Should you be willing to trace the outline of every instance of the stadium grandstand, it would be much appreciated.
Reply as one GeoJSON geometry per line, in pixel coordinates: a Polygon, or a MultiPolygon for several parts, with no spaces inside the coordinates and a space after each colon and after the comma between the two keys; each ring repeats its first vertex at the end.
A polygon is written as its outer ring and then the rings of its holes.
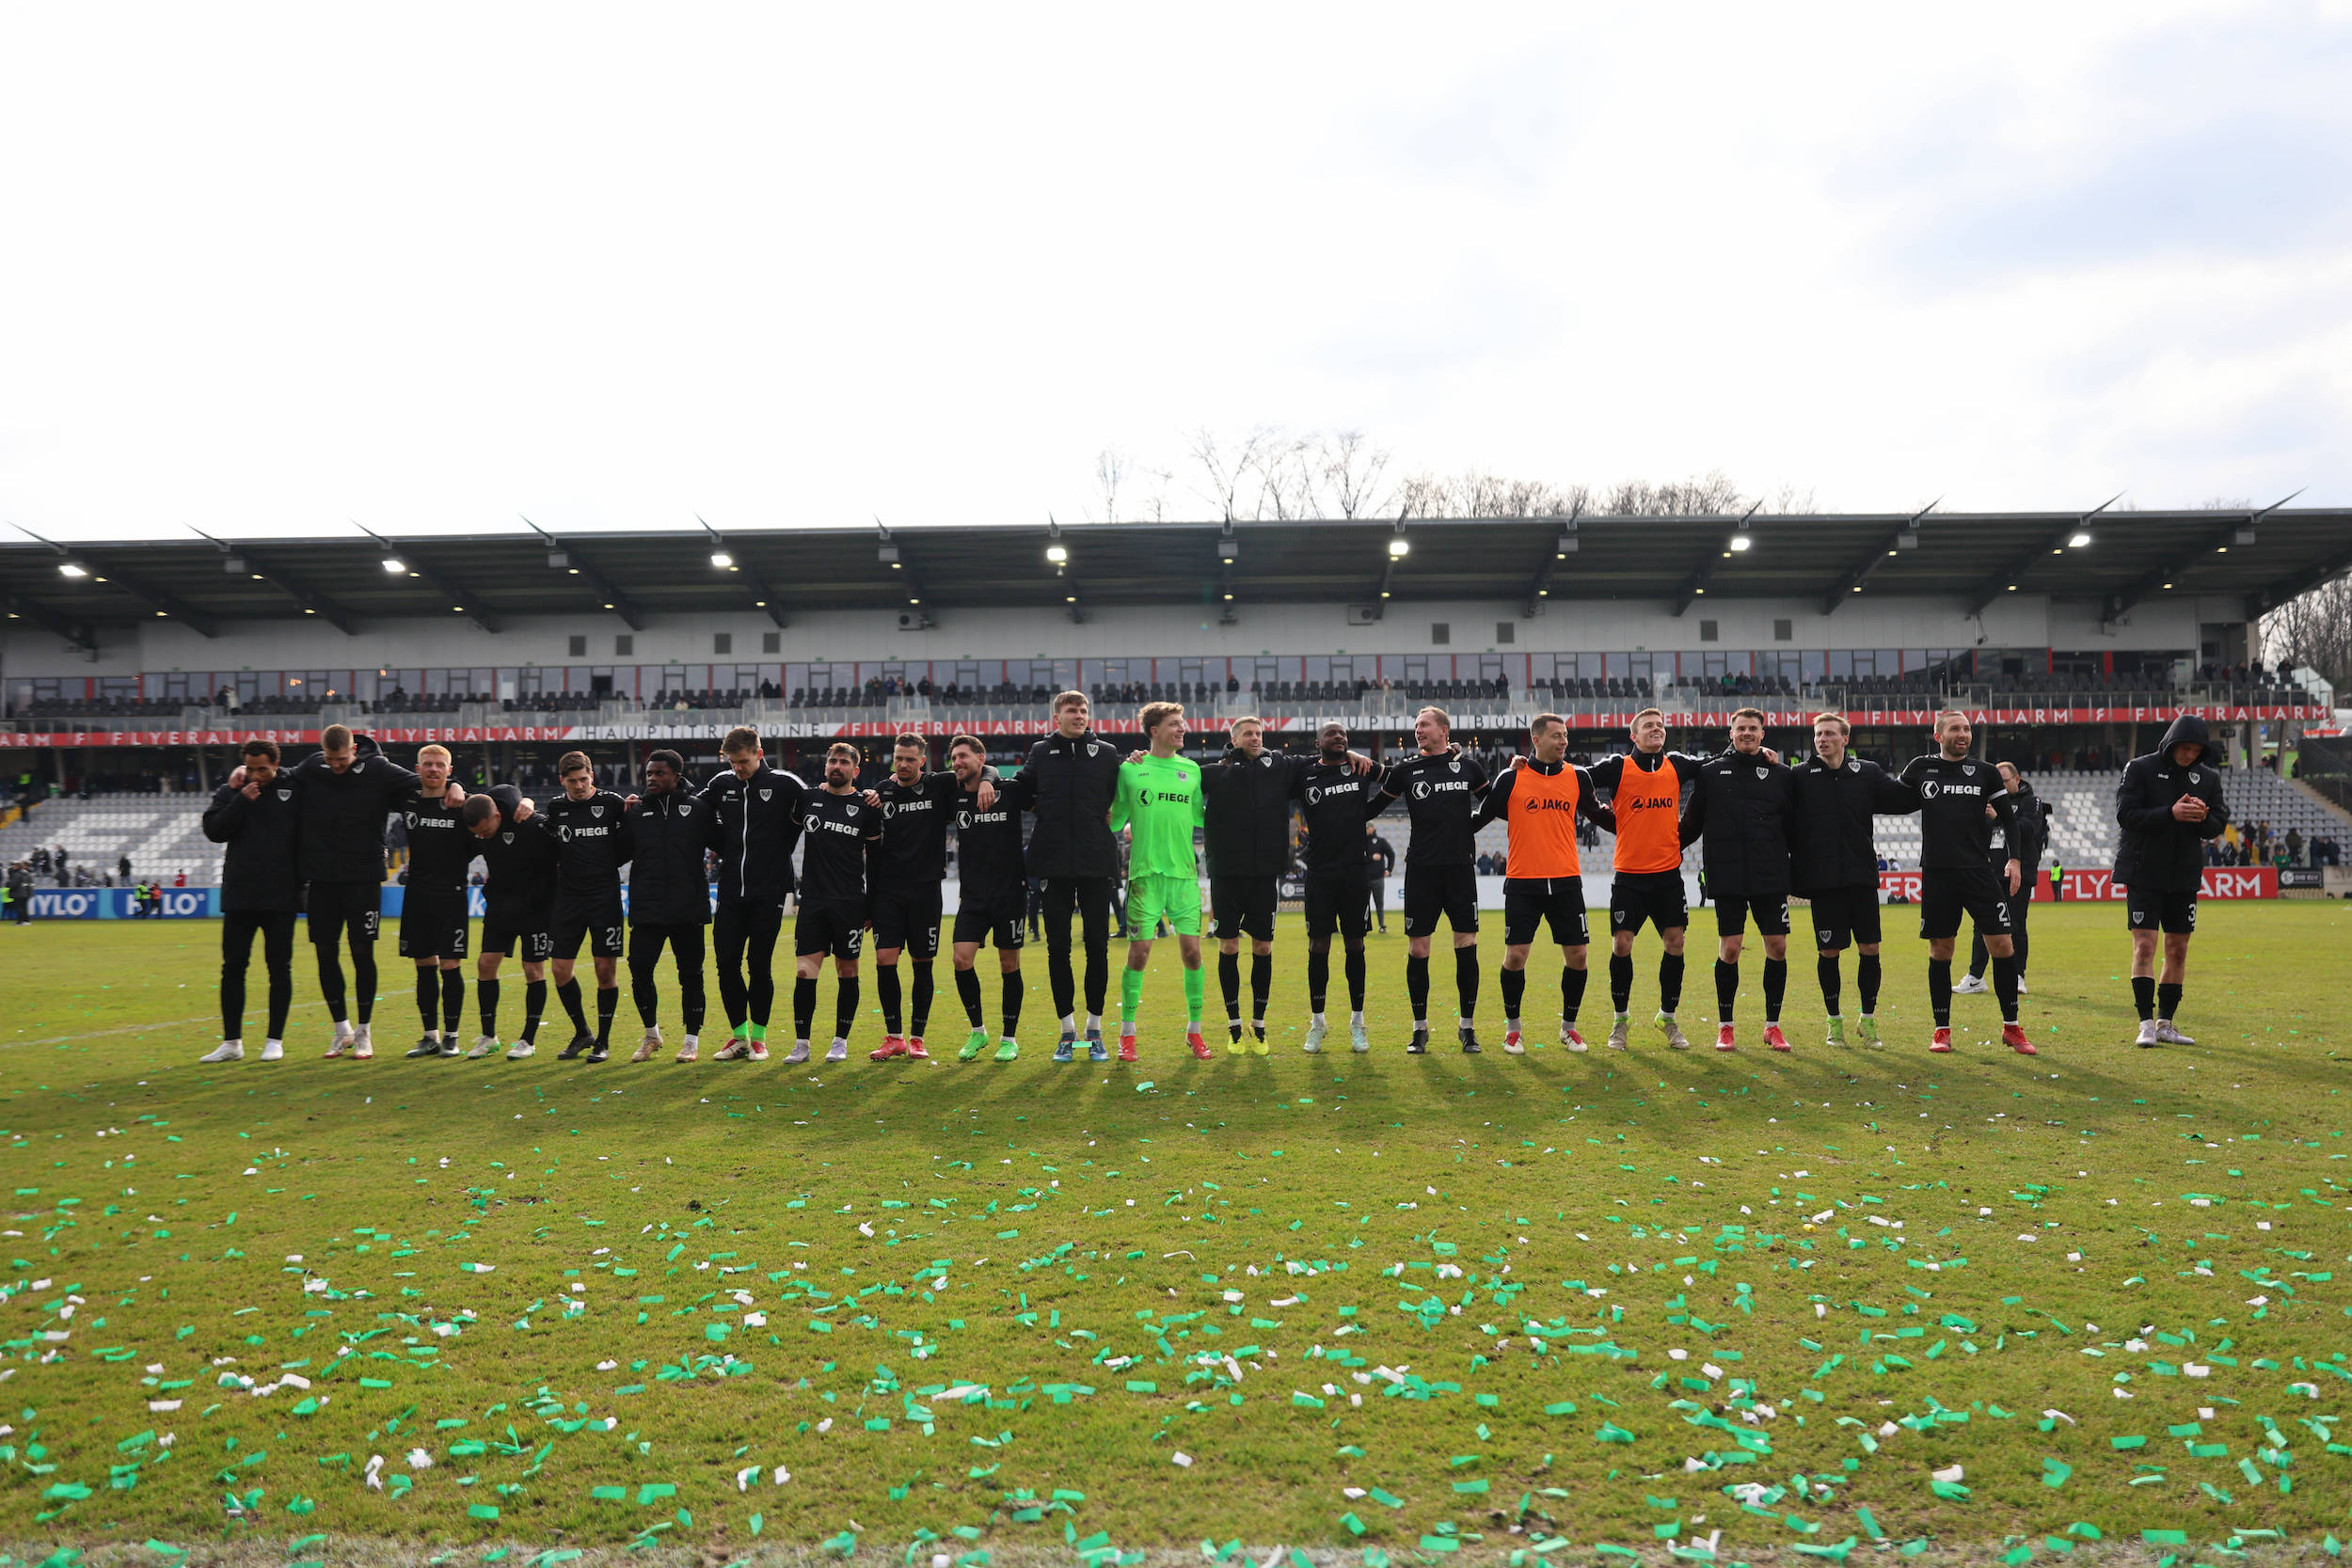
{"type": "MultiPolygon", "coordinates": [[[[213,879],[218,862],[197,819],[246,737],[261,735],[298,756],[338,721],[373,734],[400,761],[427,740],[451,746],[460,778],[553,792],[555,758],[578,749],[624,787],[656,746],[673,746],[707,774],[728,725],[753,724],[783,765],[806,768],[833,738],[865,739],[878,776],[892,735],[979,735],[1002,767],[1017,765],[1058,689],[1089,691],[1100,730],[1132,736],[1142,702],[1184,702],[1203,756],[1236,716],[1262,715],[1275,746],[1304,747],[1333,719],[1363,748],[1393,754],[1423,705],[1445,707],[1463,746],[1500,762],[1543,710],[1567,716],[1579,758],[1619,751],[1635,710],[1663,708],[1678,750],[1718,749],[1734,708],[1762,708],[1773,747],[1802,752],[1817,710],[1846,714],[1856,752],[1896,764],[1926,749],[1935,710],[1969,711],[1981,755],[2019,762],[2051,809],[2051,852],[2072,871],[2112,861],[2117,771],[2185,711],[2205,717],[2233,772],[2234,811],[2316,870],[2352,839],[2339,764],[2306,781],[2299,759],[2344,730],[2336,693],[2312,672],[2265,666],[2258,627],[2267,610],[2352,567],[2352,510],[1605,517],[502,533],[0,544],[0,763],[11,788],[0,865],[41,853],[54,879],[213,879]]],[[[1916,864],[1916,818],[1883,819],[1880,845],[1896,868],[1916,864]]],[[[1410,829],[1392,812],[1381,832],[1402,852],[1410,829]]]]}

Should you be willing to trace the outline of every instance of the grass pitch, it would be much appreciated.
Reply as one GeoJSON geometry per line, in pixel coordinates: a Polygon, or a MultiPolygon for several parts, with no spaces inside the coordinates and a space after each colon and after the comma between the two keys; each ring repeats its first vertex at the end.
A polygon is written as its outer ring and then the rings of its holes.
{"type": "MultiPolygon", "coordinates": [[[[0,1540],[215,1548],[241,1538],[326,1561],[406,1541],[522,1563],[571,1546],[690,1544],[714,1563],[787,1544],[975,1564],[1041,1554],[1104,1568],[1120,1553],[1209,1542],[1344,1548],[1348,1561],[1593,1560],[1596,1546],[1723,1561],[1795,1550],[1834,1559],[1930,1542],[2018,1563],[2119,1540],[2169,1553],[2344,1533],[2352,1455],[2347,1194],[2343,905],[2209,905],[2203,910],[2183,1022],[2196,1048],[2134,1052],[2120,909],[2037,906],[2028,1019],[2041,1057],[1998,1051],[1991,998],[1956,998],[1960,1053],[1929,1057],[1921,945],[1890,928],[1883,1049],[1825,1048],[1806,954],[1791,964],[1791,1056],[1671,1053],[1640,1022],[1632,1053],[1500,1054],[1499,932],[1486,937],[1485,1055],[1404,1056],[1403,939],[1374,939],[1373,1055],[1305,1057],[1301,927],[1280,928],[1272,1057],[1185,1056],[1174,944],[1154,954],[1140,1065],[1053,1067],[1042,952],[1031,952],[1025,1053],[1016,1065],[869,1066],[878,1017],[840,1068],[402,1061],[414,1005],[387,932],[375,1062],[321,1062],[326,1020],[301,950],[289,1059],[211,1068],[215,926],[53,925],[0,931],[0,1140],[12,1197],[0,1243],[0,1540]]],[[[1707,955],[1695,930],[1684,1022],[1712,1022],[1707,955]]],[[[950,1057],[962,1025],[943,959],[931,1043],[950,1057]]],[[[1534,965],[1532,1037],[1549,1039],[1556,969],[1534,965]]],[[[1638,948],[1637,1019],[1655,1005],[1655,940],[1638,948]]],[[[1749,954],[1742,1026],[1759,1033],[1758,954],[1749,954]]],[[[1597,961],[1586,1031],[1606,1033],[1605,973],[1597,961]]],[[[520,978],[509,969],[502,1020],[519,1023],[520,978]]]]}

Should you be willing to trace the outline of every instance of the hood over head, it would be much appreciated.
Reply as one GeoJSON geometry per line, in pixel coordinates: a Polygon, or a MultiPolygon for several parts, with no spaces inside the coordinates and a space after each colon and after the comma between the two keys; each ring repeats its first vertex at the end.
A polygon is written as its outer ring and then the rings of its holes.
{"type": "Polygon", "coordinates": [[[2184,713],[2175,719],[2168,729],[2159,748],[2161,753],[2169,760],[2174,749],[2182,745],[2194,745],[2200,748],[2197,761],[2202,761],[2210,747],[2206,723],[2201,718],[2184,713]]]}

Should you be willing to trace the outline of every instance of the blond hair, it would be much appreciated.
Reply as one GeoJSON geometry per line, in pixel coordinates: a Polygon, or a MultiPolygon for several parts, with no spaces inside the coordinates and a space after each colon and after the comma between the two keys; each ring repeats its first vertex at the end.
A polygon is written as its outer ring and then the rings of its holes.
{"type": "Polygon", "coordinates": [[[1148,737],[1160,724],[1171,716],[1181,716],[1184,711],[1182,704],[1161,701],[1145,704],[1139,711],[1139,720],[1142,729],[1148,737]]]}
{"type": "Polygon", "coordinates": [[[1826,723],[1835,724],[1841,734],[1851,734],[1851,726],[1843,715],[1835,712],[1823,711],[1815,715],[1811,722],[1815,727],[1826,723]]]}
{"type": "Polygon", "coordinates": [[[1433,705],[1426,705],[1417,710],[1416,719],[1422,715],[1432,715],[1446,729],[1450,732],[1451,724],[1450,715],[1445,709],[1433,705]]]}

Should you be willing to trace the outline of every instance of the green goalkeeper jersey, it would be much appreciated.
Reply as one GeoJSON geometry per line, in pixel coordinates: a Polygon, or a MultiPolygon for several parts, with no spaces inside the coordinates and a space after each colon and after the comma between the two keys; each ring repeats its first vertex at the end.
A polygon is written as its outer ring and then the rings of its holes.
{"type": "Polygon", "coordinates": [[[1192,878],[1198,876],[1193,836],[1206,816],[1200,769],[1196,763],[1181,756],[1164,758],[1147,755],[1138,761],[1120,766],[1110,822],[1114,834],[1123,826],[1134,825],[1128,875],[1132,878],[1158,875],[1192,878]]]}

